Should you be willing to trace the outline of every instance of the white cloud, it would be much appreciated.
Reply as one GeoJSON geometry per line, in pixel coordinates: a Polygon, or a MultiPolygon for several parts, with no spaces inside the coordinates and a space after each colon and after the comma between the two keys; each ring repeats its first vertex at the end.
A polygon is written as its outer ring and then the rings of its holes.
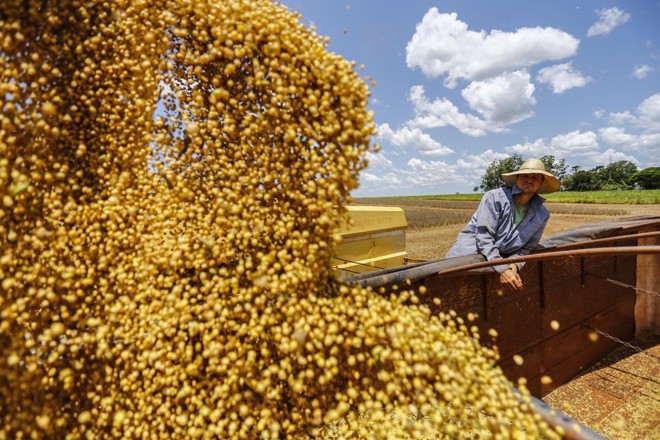
{"type": "Polygon", "coordinates": [[[463,179],[458,175],[454,166],[443,161],[424,161],[417,158],[413,158],[408,161],[407,165],[409,169],[407,173],[407,182],[412,185],[417,187],[432,188],[444,183],[455,182],[459,182],[463,179]]]}
{"type": "Polygon", "coordinates": [[[457,161],[457,165],[462,168],[467,169],[473,169],[484,168],[488,166],[489,164],[495,160],[499,160],[504,159],[511,156],[509,154],[496,152],[491,149],[488,149],[478,154],[472,154],[465,156],[457,161]]]}
{"type": "MultiPolygon", "coordinates": [[[[366,156],[368,163],[368,168],[360,173],[360,181],[367,184],[379,191],[383,190],[390,191],[398,189],[402,185],[402,181],[398,175],[398,171],[393,163],[387,156],[385,152],[382,150],[377,153],[367,152],[366,156]]],[[[366,190],[367,194],[371,191],[366,190]]],[[[366,191],[363,187],[362,191],[366,191]]]]}
{"type": "Polygon", "coordinates": [[[579,156],[589,154],[598,150],[599,147],[597,134],[591,131],[582,132],[576,130],[565,134],[561,134],[548,139],[539,139],[521,144],[517,144],[507,148],[505,150],[515,153],[521,154],[526,157],[538,157],[546,155],[553,155],[559,158],[565,158],[570,163],[573,156],[579,156]]]}
{"type": "Polygon", "coordinates": [[[578,71],[573,68],[572,63],[569,62],[552,66],[539,70],[536,80],[541,83],[549,84],[552,88],[554,94],[560,94],[572,88],[585,86],[592,79],[589,77],[585,77],[578,71]]]}
{"type": "Polygon", "coordinates": [[[581,166],[586,169],[598,166],[605,166],[611,163],[619,161],[629,161],[639,165],[639,161],[635,157],[610,148],[609,149],[584,155],[580,163],[581,166]]]}
{"type": "Polygon", "coordinates": [[[489,165],[495,160],[510,157],[510,153],[499,153],[489,149],[479,154],[465,156],[454,163],[435,160],[426,160],[419,158],[411,158],[404,164],[397,167],[387,160],[377,163],[370,159],[369,168],[359,176],[364,183],[368,183],[368,188],[363,188],[359,191],[365,196],[374,193],[386,194],[427,192],[432,193],[447,193],[441,186],[446,185],[463,185],[471,190],[474,186],[479,184],[481,177],[489,165]]]}
{"type": "Polygon", "coordinates": [[[555,136],[551,138],[548,144],[548,148],[559,153],[557,156],[562,157],[569,157],[573,154],[584,154],[585,152],[596,151],[598,148],[598,139],[596,133],[590,131],[582,132],[576,130],[568,133],[555,136]]]}
{"type": "Polygon", "coordinates": [[[628,111],[622,112],[613,112],[608,115],[608,120],[610,124],[615,125],[625,125],[626,123],[635,122],[637,118],[633,114],[628,111]]]}
{"type": "Polygon", "coordinates": [[[383,174],[376,174],[368,172],[360,172],[360,185],[353,196],[358,197],[383,196],[404,195],[412,193],[411,189],[406,187],[405,182],[403,182],[398,174],[394,172],[383,174]]]}
{"type": "Polygon", "coordinates": [[[362,172],[360,175],[360,179],[370,183],[374,183],[378,185],[379,189],[395,189],[401,186],[402,182],[399,177],[393,172],[388,173],[380,175],[375,174],[367,172],[362,172]]]}
{"type": "Polygon", "coordinates": [[[394,146],[406,149],[412,149],[418,151],[422,154],[428,156],[438,156],[450,154],[454,152],[453,150],[436,141],[429,135],[423,132],[418,128],[413,128],[403,127],[397,130],[392,130],[388,123],[378,126],[378,138],[394,146]]]}
{"type": "Polygon", "coordinates": [[[625,132],[624,129],[617,127],[607,127],[599,129],[599,136],[605,144],[618,147],[628,147],[636,143],[637,143],[637,136],[632,135],[625,132]]]}
{"type": "Polygon", "coordinates": [[[481,114],[485,119],[488,125],[500,127],[518,122],[533,116],[532,108],[536,102],[533,95],[535,89],[530,80],[530,75],[526,70],[503,74],[485,81],[474,81],[462,91],[462,95],[469,104],[470,108],[481,114]]]}
{"type": "Polygon", "coordinates": [[[366,154],[369,164],[368,168],[360,174],[360,180],[372,189],[361,188],[361,192],[365,195],[377,193],[395,194],[399,192],[407,193],[414,192],[420,189],[437,190],[439,185],[449,182],[455,183],[460,181],[457,171],[453,166],[443,161],[428,161],[418,158],[411,158],[406,162],[398,165],[389,160],[383,152],[366,154]]]}
{"type": "Polygon", "coordinates": [[[622,112],[612,112],[607,115],[610,124],[617,126],[622,126],[627,124],[634,125],[643,130],[645,134],[660,133],[660,92],[645,99],[637,108],[635,114],[627,110],[622,112]]]}
{"type": "Polygon", "coordinates": [[[500,132],[505,131],[498,127],[489,128],[485,121],[473,115],[463,113],[450,101],[445,98],[435,100],[431,102],[426,98],[424,88],[418,85],[412,87],[409,97],[414,109],[415,118],[407,123],[412,127],[427,128],[436,128],[448,126],[453,126],[461,132],[470,136],[483,136],[489,131],[500,132]]]}
{"type": "Polygon", "coordinates": [[[512,33],[498,30],[476,32],[469,30],[467,24],[457,19],[457,13],[442,14],[434,6],[426,14],[417,26],[416,31],[406,48],[406,61],[409,68],[419,68],[429,79],[445,75],[445,87],[454,88],[458,80],[479,80],[527,67],[549,60],[558,60],[572,56],[576,53],[580,41],[567,33],[557,29],[548,27],[521,28],[512,33]]]}
{"type": "Polygon", "coordinates": [[[640,79],[645,79],[648,75],[650,73],[655,70],[657,70],[652,67],[648,65],[644,65],[640,66],[635,66],[632,73],[633,77],[640,79]]]}
{"type": "MultiPolygon", "coordinates": [[[[607,122],[611,125],[598,129],[599,139],[602,147],[611,147],[640,155],[644,166],[657,166],[660,160],[660,115],[660,92],[647,98],[637,107],[635,112],[627,111],[607,113],[607,122]]],[[[604,112],[600,112],[600,117],[604,116],[604,112]]]]}
{"type": "Polygon", "coordinates": [[[370,168],[379,168],[384,169],[393,168],[393,162],[387,158],[385,153],[382,149],[380,152],[376,153],[369,151],[366,154],[366,158],[368,162],[370,168]]]}
{"type": "Polygon", "coordinates": [[[494,152],[491,148],[485,151],[475,155],[469,155],[456,161],[456,167],[464,172],[464,174],[475,177],[475,184],[479,182],[485,171],[492,162],[496,160],[501,160],[511,156],[511,154],[494,152]]]}
{"type": "Polygon", "coordinates": [[[660,133],[660,93],[657,93],[644,100],[638,107],[637,110],[639,117],[637,124],[648,132],[653,133],[660,133]]]}
{"type": "Polygon", "coordinates": [[[605,127],[598,130],[581,132],[577,130],[545,139],[538,139],[528,142],[507,147],[506,151],[521,154],[525,157],[537,157],[545,155],[553,155],[557,158],[566,159],[567,163],[572,166],[577,165],[585,168],[592,168],[599,165],[606,165],[611,161],[627,160],[639,164],[644,162],[644,166],[655,166],[660,160],[654,152],[660,151],[660,133],[649,133],[635,134],[626,132],[622,127],[605,127]],[[643,158],[641,162],[637,157],[643,158]]]}
{"type": "Polygon", "coordinates": [[[590,37],[609,34],[613,29],[627,22],[630,18],[630,14],[615,7],[599,10],[595,12],[600,16],[599,20],[588,29],[587,36],[590,37]]]}
{"type": "Polygon", "coordinates": [[[502,133],[508,131],[507,126],[516,123],[533,116],[533,107],[536,101],[533,95],[535,89],[526,70],[511,73],[507,73],[485,81],[475,81],[463,90],[462,94],[471,109],[480,114],[483,118],[468,113],[464,113],[450,101],[444,97],[431,101],[425,96],[425,88],[419,85],[411,87],[409,98],[413,106],[415,117],[407,123],[411,126],[424,129],[450,126],[454,127],[463,133],[474,137],[483,136],[490,132],[502,133]]]}
{"type": "MultiPolygon", "coordinates": [[[[653,166],[660,164],[660,98],[660,92],[644,100],[637,108],[635,113],[628,111],[607,114],[607,120],[610,125],[602,127],[595,131],[574,131],[547,139],[540,139],[508,147],[506,151],[531,156],[539,156],[551,154],[559,158],[565,158],[570,165],[588,166],[605,165],[610,161],[628,160],[644,167],[653,166]],[[637,127],[637,132],[631,130],[637,127]]],[[[605,117],[604,112],[599,112],[600,117],[605,117]]]]}
{"type": "Polygon", "coordinates": [[[428,161],[418,158],[412,158],[398,168],[389,161],[374,162],[370,161],[368,169],[359,174],[361,181],[366,185],[360,188],[361,196],[391,194],[419,193],[420,190],[424,191],[442,193],[440,187],[444,184],[466,183],[467,179],[458,173],[458,168],[444,161],[428,161]]]}

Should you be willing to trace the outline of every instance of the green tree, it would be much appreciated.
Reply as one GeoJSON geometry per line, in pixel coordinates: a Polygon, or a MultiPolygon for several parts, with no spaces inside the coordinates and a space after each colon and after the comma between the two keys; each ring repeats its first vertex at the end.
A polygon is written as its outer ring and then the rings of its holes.
{"type": "Polygon", "coordinates": [[[643,189],[660,189],[660,167],[650,167],[643,170],[637,172],[630,176],[630,181],[634,184],[636,184],[643,189]]]}
{"type": "Polygon", "coordinates": [[[484,192],[501,187],[503,183],[500,176],[502,174],[518,170],[524,161],[520,154],[515,154],[504,159],[498,159],[492,162],[487,168],[485,173],[482,177],[480,185],[476,186],[474,189],[475,192],[480,190],[484,192]]]}
{"type": "Polygon", "coordinates": [[[633,185],[631,178],[638,170],[636,165],[629,161],[622,160],[620,161],[614,162],[603,168],[598,172],[598,176],[600,184],[600,189],[606,190],[625,189],[631,189],[633,185]]]}
{"type": "Polygon", "coordinates": [[[565,178],[567,174],[567,170],[569,166],[566,163],[565,159],[556,160],[553,155],[545,155],[539,159],[544,163],[545,169],[547,171],[554,175],[561,181],[565,178]]]}
{"type": "Polygon", "coordinates": [[[590,191],[599,189],[600,185],[597,173],[591,170],[579,170],[564,180],[563,184],[566,190],[571,191],[590,191]]]}

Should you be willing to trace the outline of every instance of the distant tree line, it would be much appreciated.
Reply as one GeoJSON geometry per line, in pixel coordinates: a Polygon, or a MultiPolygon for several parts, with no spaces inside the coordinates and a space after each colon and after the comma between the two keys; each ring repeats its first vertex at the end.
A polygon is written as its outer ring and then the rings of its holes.
{"type": "MultiPolygon", "coordinates": [[[[590,170],[584,170],[577,166],[570,167],[564,159],[557,159],[552,155],[547,155],[540,158],[547,171],[555,175],[562,182],[562,191],[583,191],[641,189],[660,189],[660,167],[652,167],[641,170],[632,162],[624,160],[611,163],[606,166],[600,165],[590,170]]],[[[487,191],[502,186],[501,174],[518,170],[524,161],[521,154],[515,154],[504,159],[495,160],[489,165],[478,186],[474,187],[474,191],[487,191]]]]}

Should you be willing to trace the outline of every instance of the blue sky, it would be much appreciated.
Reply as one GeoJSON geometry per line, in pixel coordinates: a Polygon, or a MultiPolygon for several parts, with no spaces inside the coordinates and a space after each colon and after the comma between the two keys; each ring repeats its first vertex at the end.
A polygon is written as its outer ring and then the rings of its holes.
{"type": "Polygon", "coordinates": [[[660,165],[660,0],[560,0],[546,1],[490,0],[388,1],[366,0],[286,0],[280,2],[302,15],[302,24],[315,26],[317,34],[330,38],[328,49],[365,68],[359,74],[374,81],[369,106],[374,113],[381,153],[369,155],[369,167],[360,175],[360,188],[353,193],[355,197],[471,193],[490,162],[518,153],[525,158],[551,154],[571,165],[588,169],[620,160],[631,160],[641,169],[660,165]]]}

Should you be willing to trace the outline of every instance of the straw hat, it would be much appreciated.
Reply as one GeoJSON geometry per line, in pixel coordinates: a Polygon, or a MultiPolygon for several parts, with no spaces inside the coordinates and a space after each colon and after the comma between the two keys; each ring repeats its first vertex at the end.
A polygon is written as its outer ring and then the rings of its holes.
{"type": "Polygon", "coordinates": [[[537,192],[537,194],[545,194],[554,192],[559,190],[561,185],[560,181],[553,175],[545,170],[543,162],[537,159],[532,158],[525,161],[521,166],[518,171],[502,174],[501,177],[503,179],[507,186],[511,187],[516,181],[518,175],[523,174],[541,174],[545,176],[545,180],[537,192]]]}

